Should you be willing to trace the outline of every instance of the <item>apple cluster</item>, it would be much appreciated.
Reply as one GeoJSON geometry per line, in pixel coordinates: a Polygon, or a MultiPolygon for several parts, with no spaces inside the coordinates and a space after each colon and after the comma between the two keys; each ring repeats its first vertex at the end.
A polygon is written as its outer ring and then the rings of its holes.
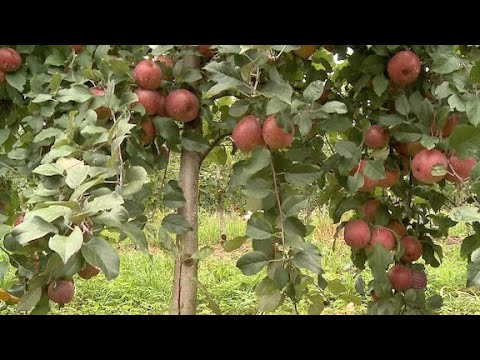
{"type": "MultiPolygon", "coordinates": [[[[144,146],[149,145],[155,140],[156,130],[152,117],[154,116],[169,117],[176,121],[184,123],[194,120],[197,116],[200,109],[200,105],[196,96],[190,91],[186,89],[176,89],[165,95],[158,90],[162,84],[163,80],[169,81],[173,80],[172,72],[174,64],[171,58],[162,55],[150,60],[145,59],[137,63],[133,71],[133,79],[138,86],[134,91],[138,98],[138,102],[131,105],[133,106],[138,103],[145,109],[145,114],[149,116],[147,120],[143,121],[140,125],[142,132],[140,141],[144,146]]],[[[95,109],[99,121],[104,122],[112,118],[111,110],[107,107],[101,106],[95,109]]],[[[211,57],[213,54],[208,45],[199,45],[197,50],[206,57],[211,57]]],[[[97,97],[105,97],[105,90],[101,87],[95,87],[91,89],[93,95],[97,97]]],[[[84,50],[84,45],[70,45],[74,52],[78,54],[84,50]]]]}
{"type": "MultiPolygon", "coordinates": [[[[350,171],[350,175],[361,174],[364,181],[358,192],[369,193],[373,191],[378,187],[387,188],[395,186],[399,180],[409,173],[420,183],[429,185],[437,183],[444,179],[451,182],[460,183],[468,179],[475,162],[474,157],[462,159],[453,153],[447,153],[435,148],[427,149],[419,142],[408,142],[404,143],[396,142],[391,139],[389,128],[378,124],[373,124],[365,132],[363,142],[366,148],[376,150],[391,146],[397,152],[390,151],[396,161],[385,163],[385,171],[383,179],[371,179],[365,172],[369,160],[363,159],[350,171]]],[[[423,251],[422,244],[415,235],[412,228],[408,233],[403,221],[391,218],[386,226],[374,225],[378,210],[381,205],[378,200],[372,198],[365,202],[357,211],[357,217],[347,223],[344,229],[344,239],[347,245],[354,249],[365,249],[367,254],[372,253],[374,245],[379,244],[388,251],[395,251],[400,259],[388,270],[388,275],[392,289],[401,292],[411,289],[425,289],[427,282],[426,273],[412,269],[411,264],[421,258],[423,251]]],[[[419,75],[421,70],[420,60],[414,52],[405,50],[397,53],[390,60],[387,66],[387,71],[392,85],[401,88],[405,87],[415,82],[419,75]]],[[[432,136],[444,138],[448,137],[459,122],[458,116],[454,114],[447,118],[442,128],[437,127],[434,115],[430,128],[432,136]]],[[[372,294],[374,300],[379,300],[378,296],[372,294]]]]}
{"type": "Polygon", "coordinates": [[[291,132],[287,132],[281,127],[277,125],[277,119],[272,115],[268,116],[264,121],[262,126],[258,117],[252,115],[248,115],[237,123],[233,131],[232,136],[234,142],[237,148],[242,152],[249,152],[257,147],[266,146],[271,150],[276,150],[286,148],[292,144],[294,135],[295,129],[292,123],[290,123],[291,132]]]}
{"type": "MultiPolygon", "coordinates": [[[[63,305],[72,301],[75,291],[75,287],[73,279],[53,279],[48,283],[47,295],[50,300],[58,304],[63,305]]],[[[97,275],[101,272],[101,269],[91,264],[86,262],[78,273],[79,277],[86,280],[90,279],[97,275]]],[[[18,226],[24,222],[25,214],[21,213],[16,219],[13,226],[18,226]]],[[[38,272],[40,269],[40,262],[37,256],[34,266],[38,272]]],[[[42,239],[39,239],[31,242],[32,246],[37,246],[42,239]]],[[[84,242],[88,240],[88,236],[84,233],[84,242]]]]}

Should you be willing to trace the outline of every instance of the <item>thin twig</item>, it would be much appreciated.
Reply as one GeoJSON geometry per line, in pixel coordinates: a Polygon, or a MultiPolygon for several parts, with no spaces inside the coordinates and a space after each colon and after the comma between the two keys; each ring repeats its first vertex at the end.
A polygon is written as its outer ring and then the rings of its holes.
{"type": "MultiPolygon", "coordinates": [[[[124,170],[123,159],[122,153],[121,144],[119,144],[119,152],[120,170],[119,179],[118,183],[120,187],[123,187],[123,174],[124,170]]],[[[116,118],[115,113],[112,109],[111,112],[113,119],[114,125],[117,121],[116,118]]]]}
{"type": "Polygon", "coordinates": [[[277,181],[276,177],[277,177],[273,163],[273,159],[271,159],[270,163],[273,176],[274,188],[278,207],[280,216],[281,230],[282,247],[283,255],[283,259],[286,259],[287,256],[286,253],[285,239],[284,222],[285,214],[283,213],[282,204],[280,197],[280,190],[278,184],[277,186],[277,181]]]}

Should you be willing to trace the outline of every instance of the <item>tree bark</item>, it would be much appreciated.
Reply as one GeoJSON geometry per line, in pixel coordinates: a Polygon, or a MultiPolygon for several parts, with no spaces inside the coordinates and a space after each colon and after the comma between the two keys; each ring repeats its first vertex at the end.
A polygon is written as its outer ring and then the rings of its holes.
{"type": "MultiPolygon", "coordinates": [[[[201,153],[188,151],[182,147],[181,153],[180,174],[180,187],[182,188],[185,200],[185,205],[179,209],[178,213],[184,216],[193,229],[186,234],[181,236],[177,236],[177,246],[179,254],[175,262],[173,286],[170,313],[178,315],[192,315],[196,314],[197,297],[197,285],[193,278],[197,278],[198,270],[198,261],[190,258],[198,249],[198,193],[199,173],[203,158],[201,153]]],[[[191,123],[186,123],[184,128],[190,128],[196,131],[201,131],[201,119],[197,118],[191,123]]]]}

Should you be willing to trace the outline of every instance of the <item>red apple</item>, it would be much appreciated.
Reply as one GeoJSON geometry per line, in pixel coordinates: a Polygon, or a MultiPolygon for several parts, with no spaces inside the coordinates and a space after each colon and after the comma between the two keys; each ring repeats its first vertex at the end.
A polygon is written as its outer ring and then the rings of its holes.
{"type": "Polygon", "coordinates": [[[262,133],[263,139],[266,145],[272,150],[276,150],[289,147],[292,144],[295,130],[294,125],[290,123],[291,130],[290,133],[285,132],[281,127],[277,125],[275,117],[271,114],[265,121],[263,125],[262,133]]]}
{"type": "Polygon", "coordinates": [[[135,89],[135,93],[139,99],[138,103],[139,102],[145,109],[146,114],[150,116],[157,114],[162,110],[162,104],[164,106],[164,101],[163,97],[160,93],[156,91],[139,88],[135,89]]]}
{"type": "Polygon", "coordinates": [[[449,157],[448,172],[445,176],[445,179],[451,182],[459,183],[463,182],[469,178],[472,169],[475,165],[475,159],[473,156],[466,159],[462,160],[455,155],[449,157]]]}
{"type": "Polygon", "coordinates": [[[400,177],[400,171],[397,169],[386,169],[385,172],[385,178],[383,179],[378,180],[378,186],[384,188],[389,188],[394,186],[398,181],[400,177]]]}
{"type": "Polygon", "coordinates": [[[82,52],[83,52],[84,48],[84,45],[69,45],[72,50],[74,50],[75,53],[78,54],[82,52]]]}
{"type": "Polygon", "coordinates": [[[402,257],[402,260],[406,262],[412,262],[418,260],[421,256],[423,251],[422,248],[421,242],[417,239],[412,236],[406,236],[401,240],[404,248],[404,253],[402,257]]]}
{"type": "Polygon", "coordinates": [[[162,71],[160,67],[153,61],[145,60],[141,60],[136,66],[133,73],[134,78],[137,84],[141,87],[148,90],[155,90],[160,86],[162,78],[162,71]]]}
{"type": "Polygon", "coordinates": [[[316,50],[318,46],[316,45],[302,45],[299,49],[295,50],[294,49],[295,54],[303,59],[306,59],[310,57],[316,50]]]}
{"type": "Polygon", "coordinates": [[[405,291],[412,287],[412,274],[410,269],[404,265],[396,264],[389,270],[388,274],[392,287],[393,288],[398,291],[405,291]]]}
{"type": "Polygon", "coordinates": [[[152,119],[150,118],[149,118],[141,124],[141,127],[142,131],[140,137],[140,141],[144,146],[149,145],[154,141],[156,134],[156,130],[155,125],[152,119]]]}
{"type": "MultiPolygon", "coordinates": [[[[110,119],[112,114],[111,115],[111,111],[108,107],[104,106],[102,106],[94,110],[96,111],[98,120],[103,121],[110,119]]],[[[105,92],[103,88],[97,87],[93,87],[95,88],[91,88],[91,91],[94,96],[99,97],[103,97],[105,96],[105,92]]]]}
{"type": "Polygon", "coordinates": [[[248,152],[258,146],[263,146],[265,145],[262,134],[262,128],[259,119],[253,115],[249,115],[238,122],[233,131],[232,136],[234,142],[238,149],[242,152],[248,152]]]}
{"type": "Polygon", "coordinates": [[[411,270],[412,276],[412,286],[410,286],[414,289],[426,289],[427,283],[427,278],[425,273],[421,271],[411,270]]]}
{"type": "Polygon", "coordinates": [[[17,70],[21,67],[22,63],[22,59],[19,53],[15,49],[9,48],[0,48],[0,70],[4,72],[13,72],[17,70]]]}
{"type": "Polygon", "coordinates": [[[165,102],[165,110],[168,116],[173,119],[180,122],[188,122],[194,120],[197,116],[200,110],[199,102],[196,96],[191,92],[185,89],[178,89],[173,91],[166,97],[165,102]]]}
{"type": "Polygon", "coordinates": [[[391,231],[387,229],[379,227],[373,231],[370,241],[369,248],[373,248],[374,247],[376,243],[380,243],[385,249],[389,250],[393,250],[395,247],[395,239],[391,231]]]}
{"type": "Polygon", "coordinates": [[[374,149],[380,149],[384,147],[389,143],[390,137],[389,130],[383,126],[377,124],[369,127],[366,132],[364,142],[367,147],[374,149]]]}
{"type": "Polygon", "coordinates": [[[361,208],[361,213],[365,220],[369,222],[374,222],[375,220],[376,215],[379,204],[380,205],[378,201],[373,199],[371,199],[366,202],[365,202],[361,208]]]}
{"type": "Polygon", "coordinates": [[[432,175],[432,170],[434,166],[440,166],[446,170],[447,170],[448,166],[448,160],[444,154],[440,151],[436,149],[428,150],[426,149],[421,151],[413,158],[411,166],[413,176],[419,181],[427,184],[431,184],[436,183],[442,180],[445,175],[432,175]]]}
{"type": "Polygon", "coordinates": [[[400,87],[404,87],[416,81],[420,73],[421,69],[421,65],[419,57],[413,52],[408,50],[404,50],[399,52],[392,57],[389,61],[387,66],[387,70],[389,77],[393,83],[400,87]]]}
{"type": "Polygon", "coordinates": [[[198,44],[197,49],[204,57],[209,58],[213,57],[214,56],[214,52],[210,49],[210,45],[199,45],[198,44]]]}
{"type": "Polygon", "coordinates": [[[390,220],[386,227],[394,232],[398,237],[403,238],[406,234],[406,229],[405,227],[400,221],[396,220],[390,220]]]}
{"type": "Polygon", "coordinates": [[[49,299],[56,303],[61,304],[65,304],[70,302],[73,298],[75,291],[75,287],[73,281],[69,280],[54,280],[49,284],[48,289],[48,295],[49,299]]]}
{"type": "Polygon", "coordinates": [[[82,270],[79,271],[78,274],[80,277],[87,280],[97,275],[101,272],[101,269],[98,268],[92,265],[87,263],[82,270]]]}
{"type": "Polygon", "coordinates": [[[431,125],[431,130],[433,135],[436,136],[440,136],[443,138],[449,137],[454,128],[455,128],[459,121],[458,117],[455,115],[453,115],[448,118],[443,127],[441,130],[438,129],[434,119],[431,125]]]}
{"type": "Polygon", "coordinates": [[[360,219],[356,219],[358,220],[353,220],[347,223],[344,230],[344,239],[348,246],[356,249],[365,248],[368,244],[370,240],[371,236],[370,228],[366,222],[360,219]]]}
{"type": "Polygon", "coordinates": [[[362,174],[364,179],[364,183],[362,187],[357,191],[361,192],[368,192],[373,191],[378,184],[378,180],[374,180],[368,177],[364,174],[365,166],[367,165],[367,161],[362,159],[358,166],[351,170],[349,174],[353,176],[357,171],[361,174],[362,174]]]}

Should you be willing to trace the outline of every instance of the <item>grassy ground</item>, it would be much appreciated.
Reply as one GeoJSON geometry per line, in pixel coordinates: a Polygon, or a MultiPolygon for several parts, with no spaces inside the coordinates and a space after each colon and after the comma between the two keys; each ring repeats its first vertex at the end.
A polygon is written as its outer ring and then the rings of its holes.
{"type": "MultiPolygon", "coordinates": [[[[173,259],[154,246],[152,249],[153,256],[150,258],[124,244],[118,247],[121,257],[121,270],[119,278],[109,282],[101,275],[88,281],[76,279],[76,298],[61,310],[54,308],[53,312],[59,314],[164,314],[168,312],[172,274],[173,259]]],[[[235,266],[236,261],[247,248],[242,248],[232,253],[225,253],[218,244],[219,230],[218,220],[213,216],[200,216],[200,240],[201,246],[211,245],[215,252],[201,263],[199,279],[217,303],[224,314],[257,314],[256,297],[254,293],[255,283],[264,276],[263,272],[251,277],[244,276],[235,266]]],[[[447,241],[443,243],[445,256],[443,265],[439,269],[428,268],[429,285],[428,294],[439,293],[444,297],[443,314],[480,314],[480,291],[465,288],[466,270],[466,262],[459,257],[459,241],[447,241]]],[[[328,280],[339,279],[346,287],[347,293],[355,294],[354,285],[355,270],[349,267],[349,250],[341,240],[337,242],[335,252],[332,247],[335,228],[325,217],[317,216],[314,220],[316,229],[311,238],[319,247],[323,256],[323,266],[328,280]]],[[[323,314],[362,314],[365,309],[366,297],[361,305],[354,305],[331,295],[330,303],[324,310],[323,314]]],[[[229,238],[244,234],[245,225],[243,219],[236,217],[227,217],[227,233],[229,238]]],[[[198,310],[200,314],[211,314],[205,294],[200,291],[198,310]]],[[[292,304],[286,301],[276,313],[281,314],[288,314],[292,312],[292,304]]],[[[452,239],[463,235],[467,229],[458,227],[452,230],[452,239]]],[[[299,309],[300,313],[306,313],[306,304],[300,304],[299,309]]],[[[368,274],[363,274],[368,282],[368,274]]]]}

